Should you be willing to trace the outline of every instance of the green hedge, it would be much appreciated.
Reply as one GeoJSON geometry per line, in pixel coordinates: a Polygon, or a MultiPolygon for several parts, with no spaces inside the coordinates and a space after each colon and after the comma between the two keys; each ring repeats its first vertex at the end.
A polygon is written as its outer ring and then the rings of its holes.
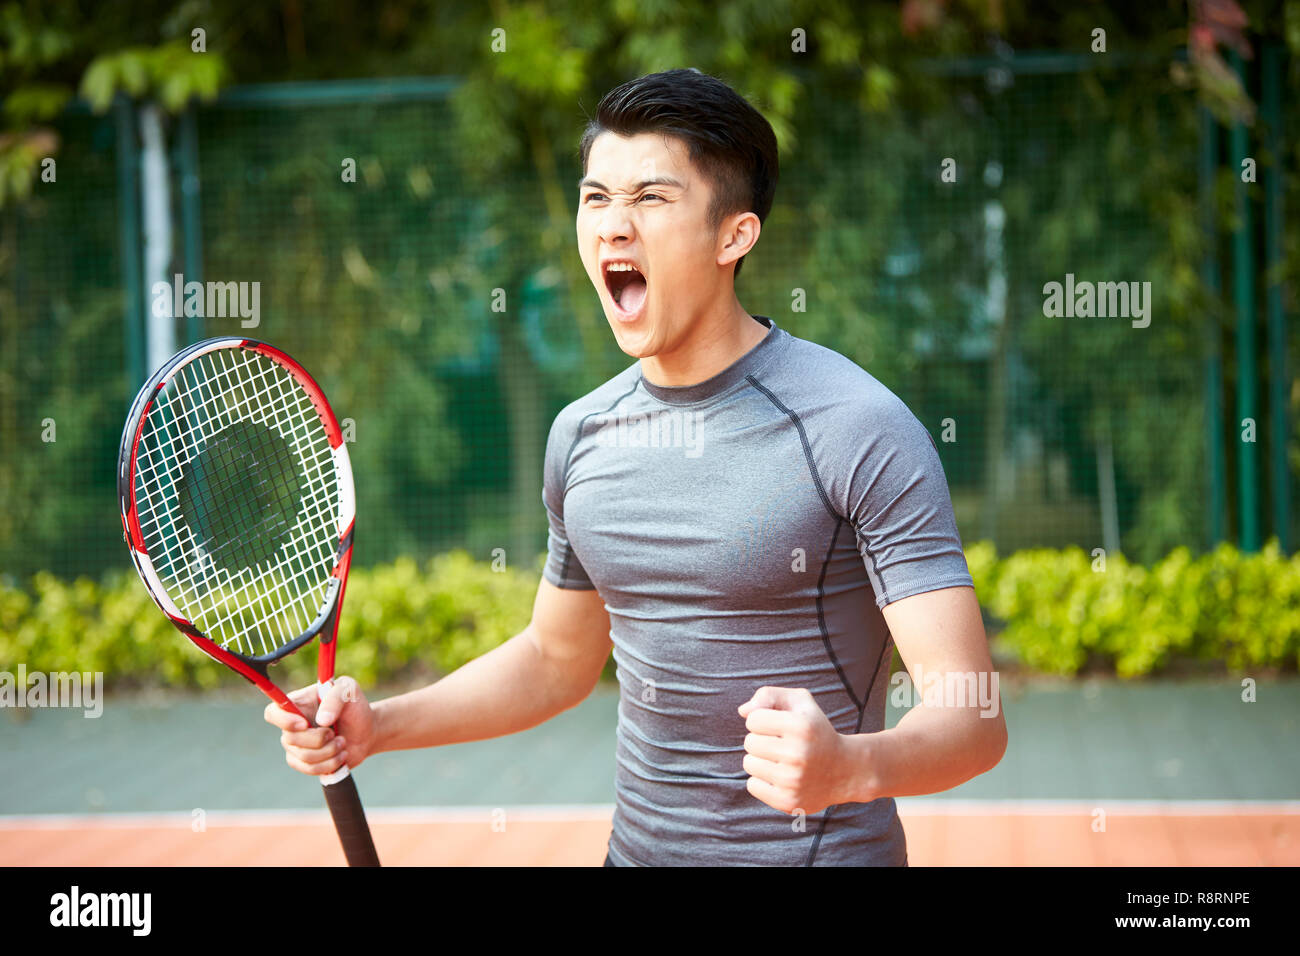
{"type": "Polygon", "coordinates": [[[1238,673],[1262,668],[1295,670],[1300,663],[1300,556],[1283,556],[1274,538],[1259,553],[1245,554],[1227,543],[1195,559],[1187,548],[1176,549],[1150,568],[1129,563],[1121,556],[1108,556],[1103,568],[1081,549],[1019,551],[999,560],[992,545],[983,541],[967,548],[967,558],[982,606],[995,620],[996,644],[1035,671],[1069,676],[1087,667],[1103,667],[1124,678],[1160,672],[1177,660],[1215,661],[1238,673]]]}
{"type": "MultiPolygon", "coordinates": [[[[508,639],[528,624],[539,575],[537,569],[495,571],[461,551],[437,556],[421,567],[411,558],[368,569],[355,568],[348,577],[336,670],[355,676],[365,685],[449,672],[508,639]]],[[[100,584],[85,578],[68,583],[45,573],[36,575],[25,589],[0,584],[0,670],[14,671],[20,661],[31,671],[102,671],[109,685],[156,685],[206,687],[242,682],[227,669],[204,656],[159,613],[133,572],[113,575],[100,584]]],[[[272,675],[283,687],[302,686],[314,680],[316,652],[310,648],[277,665],[272,675]]]]}
{"type": "MultiPolygon", "coordinates": [[[[1179,548],[1150,569],[1110,556],[1102,572],[1082,549],[1020,551],[1001,559],[987,541],[968,546],[967,559],[997,647],[1033,670],[1064,676],[1099,667],[1126,677],[1158,673],[1177,661],[1213,661],[1240,673],[1261,668],[1295,670],[1300,663],[1300,557],[1284,557],[1273,540],[1261,552],[1247,556],[1227,544],[1198,558],[1179,548]]],[[[410,559],[352,572],[348,582],[338,671],[356,676],[365,684],[433,676],[453,670],[517,633],[529,620],[539,569],[495,571],[463,552],[451,552],[421,565],[410,559]]],[[[21,661],[29,671],[102,671],[110,684],[210,687],[239,680],[192,648],[154,607],[133,574],[117,574],[100,583],[85,579],[68,582],[39,573],[23,588],[0,583],[0,670],[14,671],[21,661]]],[[[278,665],[277,680],[292,687],[312,681],[315,655],[312,651],[278,665]]]]}

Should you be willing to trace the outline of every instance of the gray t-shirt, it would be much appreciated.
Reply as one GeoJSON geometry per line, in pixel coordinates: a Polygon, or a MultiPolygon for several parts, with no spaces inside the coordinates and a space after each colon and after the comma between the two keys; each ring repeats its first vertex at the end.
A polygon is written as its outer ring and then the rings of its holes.
{"type": "Polygon", "coordinates": [[[563,410],[552,425],[547,446],[543,497],[550,521],[545,579],[560,588],[596,589],[608,609],[620,688],[615,815],[608,855],[616,865],[904,865],[907,847],[893,799],[837,805],[801,820],[773,809],[748,793],[743,762],[746,725],[736,710],[762,685],[808,689],[841,734],[883,730],[892,641],[880,608],[909,595],[952,586],[972,586],[937,449],[927,430],[893,392],[844,356],[786,333],[767,317],[754,317],[770,328],[764,339],[725,371],[697,385],[663,388],[643,379],[638,362],[563,410]]]}

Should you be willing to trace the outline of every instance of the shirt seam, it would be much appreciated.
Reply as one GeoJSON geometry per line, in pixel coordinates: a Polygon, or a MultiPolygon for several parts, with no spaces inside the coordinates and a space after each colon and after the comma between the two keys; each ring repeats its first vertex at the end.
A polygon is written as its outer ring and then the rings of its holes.
{"type": "MultiPolygon", "coordinates": [[[[691,402],[682,403],[667,401],[654,394],[648,387],[642,390],[648,397],[663,406],[673,408],[690,408],[715,402],[743,388],[751,377],[767,369],[771,364],[789,345],[793,338],[786,332],[780,341],[773,344],[772,353],[757,367],[727,388],[713,395],[691,402]]],[[[638,382],[644,382],[644,377],[638,368],[638,382]]]]}
{"type": "Polygon", "coordinates": [[[820,498],[830,517],[838,521],[843,521],[852,525],[848,520],[835,509],[825,488],[801,418],[794,410],[785,405],[776,397],[775,393],[760,382],[754,373],[745,376],[746,381],[767,398],[770,403],[787,416],[794,426],[799,437],[804,454],[806,465],[812,477],[820,498]]]}

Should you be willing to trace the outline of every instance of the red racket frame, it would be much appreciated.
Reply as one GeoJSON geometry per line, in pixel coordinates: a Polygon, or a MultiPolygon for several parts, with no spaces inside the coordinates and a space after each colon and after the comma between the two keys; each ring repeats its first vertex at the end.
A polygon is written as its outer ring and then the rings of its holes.
{"type": "MultiPolygon", "coordinates": [[[[319,386],[302,365],[280,349],[260,341],[235,337],[220,337],[200,342],[178,352],[149,379],[136,397],[124,431],[119,456],[118,486],[124,537],[138,573],[152,599],[177,628],[204,653],[246,678],[282,709],[314,724],[269,677],[268,665],[289,655],[319,635],[320,639],[317,666],[318,690],[329,685],[334,677],[338,623],[352,557],[355,500],[350,461],[338,421],[319,386]],[[253,657],[225,649],[207,637],[175,607],[154,570],[140,526],[135,494],[136,458],[147,418],[157,396],[180,370],[200,356],[222,349],[242,348],[257,352],[285,368],[305,391],[321,419],[335,460],[340,492],[339,541],[332,577],[338,581],[331,606],[314,621],[305,633],[271,654],[253,657]]],[[[346,766],[320,779],[350,866],[378,866],[379,862],[354,783],[346,766]]]]}

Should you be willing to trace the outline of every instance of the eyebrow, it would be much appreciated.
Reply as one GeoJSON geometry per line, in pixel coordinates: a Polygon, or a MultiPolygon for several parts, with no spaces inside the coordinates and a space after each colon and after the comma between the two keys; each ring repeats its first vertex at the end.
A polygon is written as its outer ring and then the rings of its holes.
{"type": "MultiPolygon", "coordinates": [[[[632,191],[639,192],[650,186],[667,186],[685,189],[684,183],[670,177],[660,177],[653,179],[645,180],[637,184],[632,191]]],[[[603,191],[608,191],[608,187],[590,178],[586,178],[578,183],[578,188],[590,187],[603,191]]]]}

